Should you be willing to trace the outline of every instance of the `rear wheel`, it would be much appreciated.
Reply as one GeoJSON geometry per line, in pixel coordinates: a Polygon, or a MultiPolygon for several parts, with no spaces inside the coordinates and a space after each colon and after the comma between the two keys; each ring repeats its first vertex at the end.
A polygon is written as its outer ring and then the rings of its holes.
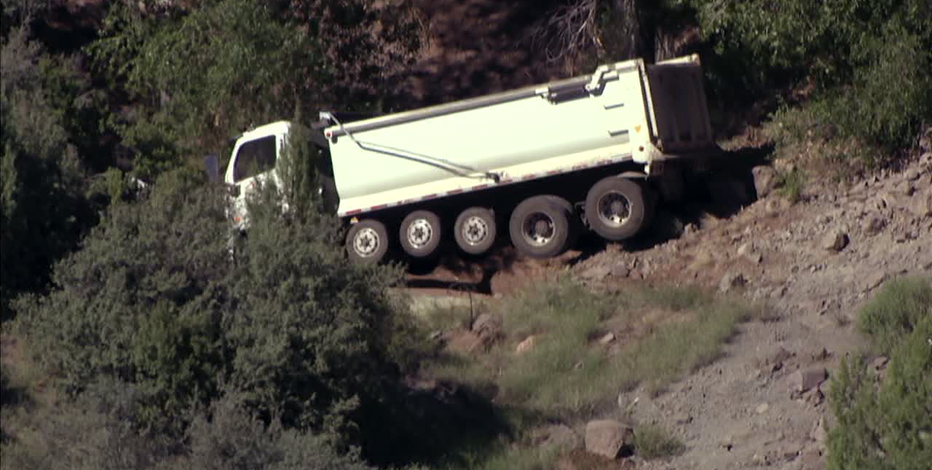
{"type": "Polygon", "coordinates": [[[510,219],[509,230],[511,239],[518,251],[529,257],[542,259],[556,256],[563,252],[572,239],[573,231],[572,206],[564,200],[555,196],[534,196],[523,201],[513,211],[510,219]]]}
{"type": "Polygon", "coordinates": [[[607,240],[618,241],[632,237],[636,234],[646,225],[648,209],[646,205],[645,196],[641,186],[632,180],[621,177],[609,177],[601,180],[594,185],[588,193],[585,205],[586,218],[590,226],[594,231],[607,240]]]}
{"type": "Polygon", "coordinates": [[[458,216],[454,225],[454,237],[460,249],[469,254],[476,255],[482,254],[489,250],[495,241],[497,230],[494,214],[488,209],[480,207],[473,207],[465,210],[458,216]]]}
{"type": "Polygon", "coordinates": [[[440,220],[438,216],[432,212],[424,210],[417,210],[409,214],[402,222],[399,235],[402,247],[406,253],[415,258],[423,258],[434,254],[440,242],[441,234],[440,220]]]}
{"type": "Polygon", "coordinates": [[[389,240],[387,231],[384,224],[374,219],[364,219],[351,227],[347,235],[346,242],[346,250],[351,261],[362,264],[376,264],[384,258],[388,250],[388,244],[389,240]]]}

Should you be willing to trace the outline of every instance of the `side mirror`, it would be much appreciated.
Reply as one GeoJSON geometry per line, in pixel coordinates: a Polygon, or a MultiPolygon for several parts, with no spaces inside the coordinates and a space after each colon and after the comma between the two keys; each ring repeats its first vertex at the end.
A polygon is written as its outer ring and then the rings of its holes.
{"type": "Polygon", "coordinates": [[[212,155],[208,155],[204,158],[205,164],[205,168],[208,178],[211,183],[216,184],[220,182],[219,161],[216,155],[210,154],[212,155]]]}

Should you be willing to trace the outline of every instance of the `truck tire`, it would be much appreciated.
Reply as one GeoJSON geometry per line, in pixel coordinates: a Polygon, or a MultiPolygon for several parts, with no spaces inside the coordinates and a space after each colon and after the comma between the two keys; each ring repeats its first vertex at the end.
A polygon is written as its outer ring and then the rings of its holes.
{"type": "Polygon", "coordinates": [[[590,227],[603,238],[613,241],[620,241],[631,237],[638,233],[646,224],[649,209],[646,204],[646,199],[642,187],[637,183],[629,179],[621,177],[608,177],[599,181],[589,190],[585,204],[586,219],[590,227]]]}
{"type": "Polygon", "coordinates": [[[351,226],[346,239],[346,250],[351,261],[360,264],[375,264],[381,261],[385,256],[388,250],[389,240],[388,233],[384,224],[377,220],[373,219],[365,219],[351,226]]]}
{"type": "Polygon", "coordinates": [[[432,212],[425,210],[416,210],[407,215],[401,224],[399,234],[401,245],[405,252],[414,258],[424,258],[433,255],[440,243],[441,235],[440,218],[432,212]]]}
{"type": "Polygon", "coordinates": [[[572,207],[567,201],[555,196],[533,196],[520,203],[514,210],[510,218],[509,229],[511,239],[518,251],[527,256],[533,258],[542,259],[556,256],[565,251],[573,239],[574,225],[572,207]]]}
{"type": "Polygon", "coordinates": [[[455,241],[463,252],[473,255],[481,255],[490,249],[494,242],[497,235],[497,230],[495,216],[490,210],[482,207],[472,207],[463,211],[457,218],[454,225],[454,233],[455,241]]]}

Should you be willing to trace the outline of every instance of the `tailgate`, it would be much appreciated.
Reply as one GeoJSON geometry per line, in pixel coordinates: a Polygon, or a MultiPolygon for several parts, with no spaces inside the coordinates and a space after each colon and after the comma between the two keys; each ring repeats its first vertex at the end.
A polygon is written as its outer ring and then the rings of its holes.
{"type": "Polygon", "coordinates": [[[707,148],[714,145],[704,89],[701,66],[697,55],[646,65],[647,87],[650,104],[650,116],[655,144],[665,153],[672,153],[707,148]]]}

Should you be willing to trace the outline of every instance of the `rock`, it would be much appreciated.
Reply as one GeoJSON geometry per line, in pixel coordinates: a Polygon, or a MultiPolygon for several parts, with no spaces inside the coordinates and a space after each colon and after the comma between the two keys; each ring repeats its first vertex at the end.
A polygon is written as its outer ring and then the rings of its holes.
{"type": "Polygon", "coordinates": [[[752,169],[752,173],[756,192],[758,198],[763,198],[769,194],[775,187],[777,178],[777,173],[771,166],[757,166],[752,169]]]}
{"type": "Polygon", "coordinates": [[[797,371],[794,375],[793,380],[795,384],[794,388],[798,392],[805,392],[819,385],[826,380],[827,376],[826,369],[820,367],[797,371]]]}
{"type": "Polygon", "coordinates": [[[536,335],[531,335],[526,338],[517,345],[516,350],[516,354],[522,354],[530,350],[534,347],[536,340],[536,335]]]}
{"type": "Polygon", "coordinates": [[[879,356],[874,359],[871,363],[871,367],[876,371],[880,371],[886,368],[888,361],[889,363],[889,358],[885,356],[879,356]]]}
{"type": "Polygon", "coordinates": [[[588,269],[583,272],[580,276],[584,279],[595,281],[601,280],[608,276],[611,272],[611,268],[607,266],[602,265],[598,265],[588,269]]]}
{"type": "Polygon", "coordinates": [[[755,408],[755,412],[760,415],[766,413],[769,409],[769,404],[765,403],[761,403],[755,408]]]}
{"type": "Polygon", "coordinates": [[[921,174],[918,169],[914,168],[911,168],[906,171],[904,176],[905,180],[911,182],[919,179],[919,178],[921,174]]]}
{"type": "Polygon", "coordinates": [[[829,232],[823,237],[821,245],[825,250],[838,252],[846,247],[849,241],[848,235],[840,230],[836,229],[829,232]]]}
{"type": "Polygon", "coordinates": [[[633,442],[634,433],[632,428],[614,420],[595,420],[587,423],[585,437],[585,447],[588,452],[606,457],[610,459],[616,459],[624,447],[630,447],[633,442]]]}
{"type": "Polygon", "coordinates": [[[622,278],[628,277],[630,270],[625,264],[619,263],[611,268],[611,275],[615,277],[622,278]]]}
{"type": "Polygon", "coordinates": [[[612,342],[616,339],[615,335],[611,332],[608,332],[598,340],[599,344],[603,345],[607,345],[612,342]]]}
{"type": "Polygon", "coordinates": [[[886,222],[884,218],[876,214],[872,214],[866,218],[863,225],[863,229],[866,234],[873,235],[879,233],[884,227],[886,222]]]}
{"type": "Polygon", "coordinates": [[[719,292],[726,293],[735,288],[744,287],[748,282],[744,275],[740,273],[729,272],[723,276],[719,284],[719,292]]]}

